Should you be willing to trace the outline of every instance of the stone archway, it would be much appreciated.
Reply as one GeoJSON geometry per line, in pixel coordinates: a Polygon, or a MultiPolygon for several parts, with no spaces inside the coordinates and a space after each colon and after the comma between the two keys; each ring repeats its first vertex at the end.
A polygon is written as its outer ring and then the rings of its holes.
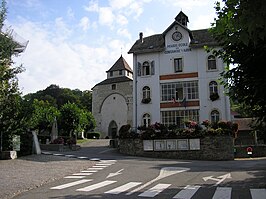
{"type": "Polygon", "coordinates": [[[108,137],[112,139],[115,139],[117,137],[118,127],[116,122],[115,121],[111,121],[108,128],[108,137]]]}

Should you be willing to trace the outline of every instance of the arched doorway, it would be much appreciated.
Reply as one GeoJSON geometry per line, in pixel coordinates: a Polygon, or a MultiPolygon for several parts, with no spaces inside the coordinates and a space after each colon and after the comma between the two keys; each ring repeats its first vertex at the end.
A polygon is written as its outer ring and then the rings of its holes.
{"type": "Polygon", "coordinates": [[[117,137],[117,133],[118,129],[117,123],[115,121],[111,121],[108,128],[108,134],[109,138],[114,139],[117,137]]]}

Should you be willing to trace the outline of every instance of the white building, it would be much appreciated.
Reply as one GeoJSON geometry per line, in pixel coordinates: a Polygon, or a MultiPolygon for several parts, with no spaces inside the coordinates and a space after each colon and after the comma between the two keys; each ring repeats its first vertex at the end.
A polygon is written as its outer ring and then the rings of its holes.
{"type": "Polygon", "coordinates": [[[187,28],[188,18],[182,11],[176,16],[175,20],[163,33],[145,37],[140,33],[139,38],[131,48],[128,53],[133,53],[133,68],[134,74],[133,97],[133,127],[152,124],[156,122],[160,122],[166,125],[176,125],[183,127],[184,120],[193,120],[199,122],[207,119],[212,121],[225,120],[230,120],[230,106],[228,97],[224,95],[224,88],[218,82],[220,77],[220,73],[224,70],[224,64],[222,60],[205,51],[204,46],[218,47],[217,44],[209,34],[207,29],[199,30],[190,30],[187,28]]]}
{"type": "Polygon", "coordinates": [[[132,125],[132,118],[133,114],[132,105],[133,79],[133,72],[131,68],[122,56],[121,56],[111,68],[107,72],[107,79],[95,85],[92,90],[92,112],[94,117],[96,121],[96,127],[95,131],[101,132],[101,138],[105,138],[107,136],[110,138],[114,138],[118,135],[118,131],[122,125],[128,124],[132,125]]]}

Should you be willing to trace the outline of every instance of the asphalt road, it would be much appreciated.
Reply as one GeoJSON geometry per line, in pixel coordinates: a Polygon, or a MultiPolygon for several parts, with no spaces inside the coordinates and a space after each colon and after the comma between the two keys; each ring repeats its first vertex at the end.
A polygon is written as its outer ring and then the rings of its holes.
{"type": "Polygon", "coordinates": [[[85,165],[73,166],[73,170],[63,173],[62,177],[58,177],[35,188],[17,195],[13,198],[18,199],[51,198],[68,199],[73,198],[77,199],[94,198],[125,198],[129,199],[138,198],[155,198],[162,199],[167,198],[192,199],[216,199],[221,198],[232,199],[266,199],[266,158],[256,159],[246,159],[231,161],[203,161],[169,160],[127,156],[121,155],[114,149],[108,147],[106,141],[99,141],[86,146],[83,146],[81,150],[73,152],[66,152],[58,154],[43,155],[47,157],[68,158],[76,165],[80,162],[85,165]]]}

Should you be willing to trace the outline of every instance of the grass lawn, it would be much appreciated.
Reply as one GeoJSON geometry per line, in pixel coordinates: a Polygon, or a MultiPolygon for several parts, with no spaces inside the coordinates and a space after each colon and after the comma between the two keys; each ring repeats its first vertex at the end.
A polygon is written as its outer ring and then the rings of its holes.
{"type": "Polygon", "coordinates": [[[78,145],[81,144],[88,142],[89,142],[93,139],[77,139],[77,143],[78,145]]]}

